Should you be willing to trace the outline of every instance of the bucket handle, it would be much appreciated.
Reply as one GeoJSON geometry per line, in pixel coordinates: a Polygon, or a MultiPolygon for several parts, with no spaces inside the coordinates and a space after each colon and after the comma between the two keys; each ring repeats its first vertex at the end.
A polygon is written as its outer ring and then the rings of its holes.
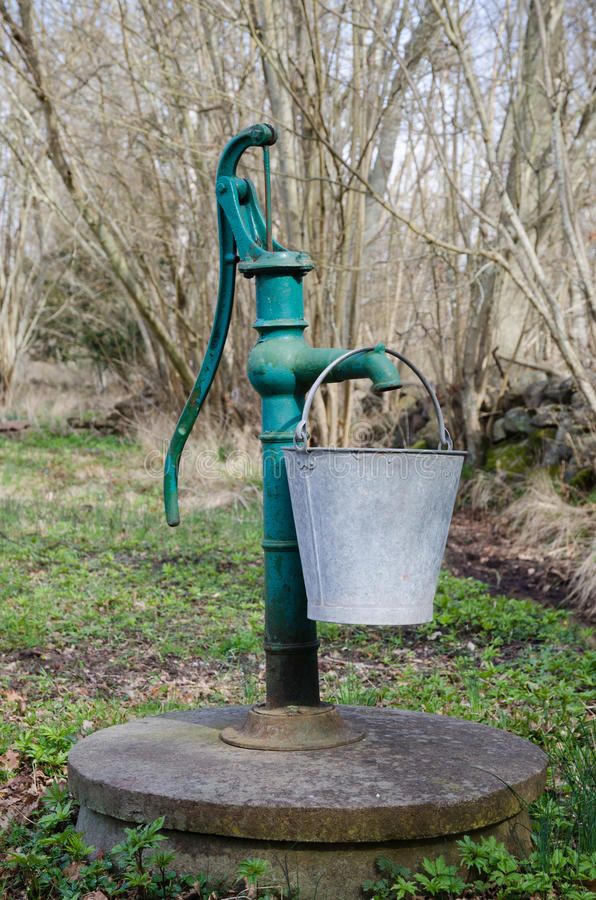
{"type": "Polygon", "coordinates": [[[306,396],[302,416],[296,427],[294,435],[294,447],[298,449],[307,450],[308,433],[307,428],[307,420],[316,392],[331,371],[344,360],[365,352],[382,351],[398,359],[411,369],[420,380],[430,396],[438,422],[440,438],[437,449],[451,451],[453,447],[453,442],[450,434],[445,425],[444,419],[438,399],[429,381],[415,365],[403,355],[397,351],[385,347],[382,343],[375,346],[350,350],[340,356],[332,362],[322,371],[309,390],[306,396]]]}

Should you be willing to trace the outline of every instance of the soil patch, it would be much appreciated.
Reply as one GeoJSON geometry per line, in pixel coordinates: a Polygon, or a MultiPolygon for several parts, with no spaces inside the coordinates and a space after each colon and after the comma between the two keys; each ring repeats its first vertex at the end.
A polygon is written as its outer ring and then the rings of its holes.
{"type": "Polygon", "coordinates": [[[544,604],[559,607],[570,607],[569,588],[570,571],[560,560],[554,561],[539,555],[529,547],[523,554],[512,548],[512,542],[496,515],[476,512],[466,509],[460,509],[455,512],[451,525],[446,552],[446,565],[455,576],[475,578],[485,583],[491,593],[520,598],[528,598],[544,604]]]}

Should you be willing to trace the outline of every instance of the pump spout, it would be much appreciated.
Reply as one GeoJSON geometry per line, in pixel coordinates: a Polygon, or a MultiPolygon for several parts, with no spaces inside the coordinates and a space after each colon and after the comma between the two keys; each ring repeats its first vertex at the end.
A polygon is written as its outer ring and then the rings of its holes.
{"type": "MultiPolygon", "coordinates": [[[[304,394],[327,367],[347,352],[341,348],[315,348],[306,343],[299,327],[292,334],[289,328],[281,336],[269,331],[257,342],[249,357],[249,378],[254,388],[264,397],[273,397],[281,395],[292,396],[296,393],[304,394]]],[[[372,383],[372,390],[377,393],[399,388],[401,384],[399,373],[386,355],[382,343],[372,350],[360,353],[340,363],[330,371],[328,380],[335,382],[368,378],[372,383]]]]}
{"type": "MultiPolygon", "coordinates": [[[[383,344],[379,344],[374,350],[350,358],[341,363],[329,374],[328,381],[339,382],[367,377],[372,383],[372,391],[378,394],[399,388],[401,384],[399,373],[385,353],[383,344]]],[[[346,353],[346,349],[334,348],[313,348],[305,344],[297,362],[296,376],[301,385],[310,386],[327,366],[346,353]]]]}
{"type": "Polygon", "coordinates": [[[375,351],[367,356],[364,361],[364,367],[366,371],[365,377],[371,378],[373,392],[379,394],[396,389],[401,387],[401,379],[399,373],[388,357],[383,352],[382,355],[375,351]]]}

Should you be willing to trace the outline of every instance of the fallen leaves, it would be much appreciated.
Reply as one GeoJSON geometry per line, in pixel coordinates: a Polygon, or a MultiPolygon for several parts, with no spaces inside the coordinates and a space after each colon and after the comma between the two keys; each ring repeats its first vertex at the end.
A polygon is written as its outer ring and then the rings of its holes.
{"type": "Polygon", "coordinates": [[[5,753],[0,756],[0,770],[6,772],[14,771],[19,767],[21,756],[14,748],[9,747],[5,753]]]}
{"type": "MultiPolygon", "coordinates": [[[[20,773],[6,783],[0,786],[0,830],[6,829],[13,820],[27,821],[33,812],[38,808],[41,798],[52,779],[40,770],[36,769],[20,773]]],[[[4,754],[5,758],[10,752],[18,756],[17,752],[9,750],[4,754]]]]}
{"type": "Polygon", "coordinates": [[[6,709],[5,715],[10,719],[8,720],[18,719],[25,714],[27,707],[27,700],[24,695],[12,689],[7,689],[2,696],[3,704],[6,709]]]}
{"type": "Polygon", "coordinates": [[[72,881],[76,881],[80,878],[80,874],[84,864],[80,861],[73,861],[63,870],[65,876],[72,881]]]}
{"type": "Polygon", "coordinates": [[[7,703],[12,704],[16,704],[24,710],[26,701],[24,696],[13,690],[8,689],[5,694],[5,699],[7,703]]]}

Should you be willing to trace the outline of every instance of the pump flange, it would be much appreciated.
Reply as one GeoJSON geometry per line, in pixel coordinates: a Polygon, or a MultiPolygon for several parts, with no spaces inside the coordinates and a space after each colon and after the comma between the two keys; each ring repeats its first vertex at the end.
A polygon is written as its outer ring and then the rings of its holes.
{"type": "Polygon", "coordinates": [[[250,708],[243,727],[226,727],[220,733],[220,737],[224,742],[240,748],[279,751],[291,751],[329,749],[357,742],[365,736],[365,732],[352,728],[334,705],[322,703],[319,707],[297,706],[288,706],[268,710],[263,703],[250,708]]]}

